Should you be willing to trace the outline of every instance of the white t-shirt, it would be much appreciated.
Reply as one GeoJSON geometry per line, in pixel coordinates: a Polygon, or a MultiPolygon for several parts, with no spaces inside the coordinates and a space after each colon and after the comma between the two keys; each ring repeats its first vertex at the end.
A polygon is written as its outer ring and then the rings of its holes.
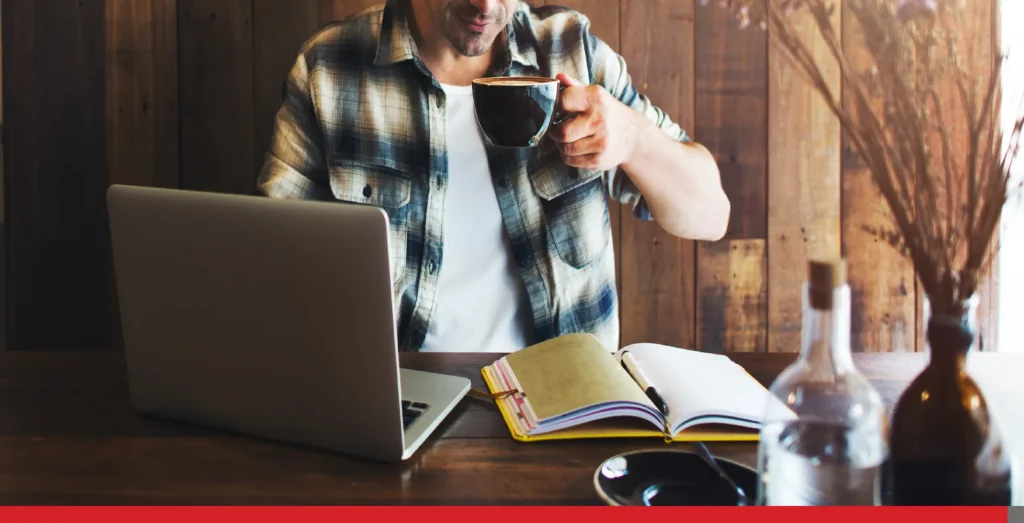
{"type": "Polygon", "coordinates": [[[446,120],[449,172],[443,224],[443,249],[436,304],[424,343],[422,352],[514,352],[526,346],[532,320],[529,304],[506,236],[482,136],[476,118],[471,86],[443,86],[448,100],[446,120]]]}

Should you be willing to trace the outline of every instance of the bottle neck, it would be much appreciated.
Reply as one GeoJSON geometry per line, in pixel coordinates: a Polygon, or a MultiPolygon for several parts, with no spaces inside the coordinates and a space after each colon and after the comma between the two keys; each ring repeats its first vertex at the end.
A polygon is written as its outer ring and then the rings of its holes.
{"type": "Polygon", "coordinates": [[[800,360],[816,369],[833,373],[841,373],[853,369],[853,364],[850,345],[850,291],[847,284],[832,290],[830,300],[823,300],[812,295],[809,286],[806,282],[804,288],[802,345],[800,360]]]}
{"type": "Polygon", "coordinates": [[[966,358],[973,342],[973,332],[968,326],[968,322],[959,317],[951,315],[933,317],[929,319],[926,335],[929,349],[929,366],[933,372],[945,375],[960,375],[966,372],[966,358]]]}
{"type": "Polygon", "coordinates": [[[947,300],[938,302],[939,306],[933,308],[933,300],[927,295],[924,302],[924,322],[926,326],[926,338],[929,356],[929,367],[932,372],[951,375],[963,375],[966,371],[966,360],[967,354],[974,344],[974,334],[977,328],[976,315],[979,302],[977,295],[962,301],[951,302],[947,300]]]}

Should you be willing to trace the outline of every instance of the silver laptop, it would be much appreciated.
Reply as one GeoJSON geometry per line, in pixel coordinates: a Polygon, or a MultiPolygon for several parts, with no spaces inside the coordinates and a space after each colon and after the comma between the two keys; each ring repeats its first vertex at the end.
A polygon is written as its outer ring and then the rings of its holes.
{"type": "Polygon", "coordinates": [[[274,199],[252,196],[116,185],[108,189],[107,198],[117,288],[132,403],[143,413],[269,439],[390,462],[409,459],[469,390],[469,379],[399,368],[389,251],[388,216],[382,209],[363,205],[274,199]]]}

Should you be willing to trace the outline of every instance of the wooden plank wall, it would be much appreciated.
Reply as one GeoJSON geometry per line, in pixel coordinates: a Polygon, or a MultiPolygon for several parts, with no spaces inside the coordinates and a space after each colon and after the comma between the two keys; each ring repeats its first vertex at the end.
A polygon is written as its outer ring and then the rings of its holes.
{"type": "MultiPolygon", "coordinates": [[[[243,193],[252,192],[280,101],[282,83],[301,43],[321,26],[373,5],[376,0],[105,0],[101,2],[6,0],[2,1],[3,107],[7,107],[3,171],[8,229],[8,346],[21,349],[99,349],[120,347],[102,192],[111,182],[243,193]]],[[[921,350],[919,297],[911,266],[863,230],[886,222],[882,201],[836,123],[762,30],[738,28],[722,10],[701,6],[694,0],[533,0],[575,8],[590,17],[594,32],[624,56],[635,84],[716,155],[733,211],[726,238],[714,244],[677,240],[615,206],[611,211],[618,265],[623,344],[646,341],[718,352],[799,351],[802,283],[807,256],[843,254],[848,258],[853,296],[852,340],[855,351],[921,350]]],[[[997,12],[986,2],[971,2],[970,42],[985,50],[997,12]]],[[[987,284],[982,294],[986,340],[994,334],[995,285],[987,284]]],[[[844,25],[844,47],[855,54],[864,46],[855,32],[844,25]]]]}
{"type": "MultiPolygon", "coordinates": [[[[5,350],[7,345],[6,314],[6,304],[3,298],[7,295],[6,288],[6,243],[4,219],[4,188],[3,163],[4,134],[3,103],[2,97],[0,97],[0,350],[5,350]]],[[[0,29],[0,61],[2,63],[2,29],[0,29]]],[[[0,67],[0,91],[2,91],[3,80],[2,67],[0,67]]],[[[0,0],[0,28],[2,27],[2,0],[0,0]]]]}
{"type": "MultiPolygon", "coordinates": [[[[867,350],[884,351],[914,350],[917,342],[916,285],[915,274],[911,264],[890,247],[865,230],[888,226],[891,222],[880,193],[874,186],[869,172],[844,134],[842,148],[842,250],[848,262],[853,308],[859,312],[851,317],[852,343],[867,350]]],[[[861,35],[852,21],[852,15],[844,20],[843,34],[844,48],[855,64],[868,64],[870,60],[861,35]]]]}
{"type": "MultiPolygon", "coordinates": [[[[0,228],[2,228],[4,217],[3,209],[4,201],[3,203],[4,186],[3,167],[2,162],[4,141],[0,138],[0,228]]],[[[0,137],[3,136],[3,125],[4,121],[3,116],[3,102],[0,98],[0,137]]],[[[0,28],[2,28],[2,6],[3,2],[0,0],[0,28]]],[[[2,89],[3,81],[2,67],[0,67],[0,89],[2,89]]],[[[0,30],[0,57],[2,57],[2,30],[0,30]]]]}
{"type": "Polygon", "coordinates": [[[9,348],[80,347],[108,346],[112,343],[111,292],[104,200],[107,168],[105,96],[105,22],[103,2],[6,0],[2,6],[4,128],[5,218],[7,237],[7,309],[9,348]]]}
{"type": "Polygon", "coordinates": [[[718,161],[724,187],[732,206],[731,220],[724,240],[713,244],[699,243],[697,251],[697,346],[702,350],[716,352],[762,352],[768,348],[768,253],[767,244],[768,146],[767,34],[761,31],[740,29],[725,10],[705,7],[696,9],[696,30],[694,36],[695,74],[695,115],[694,138],[708,147],[718,161]]]}

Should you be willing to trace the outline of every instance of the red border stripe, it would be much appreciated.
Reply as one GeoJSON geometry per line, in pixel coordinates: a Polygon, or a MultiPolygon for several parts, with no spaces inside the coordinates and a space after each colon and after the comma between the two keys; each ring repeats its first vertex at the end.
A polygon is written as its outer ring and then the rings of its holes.
{"type": "Polygon", "coordinates": [[[612,522],[617,523],[643,522],[652,523],[675,521],[723,523],[729,521],[748,523],[821,523],[825,521],[837,523],[900,523],[925,518],[931,523],[950,521],[977,523],[1007,523],[1007,507],[956,508],[938,507],[793,508],[639,507],[277,507],[248,507],[0,507],[0,521],[43,523],[47,521],[85,523],[91,522],[114,523],[124,522],[139,523],[188,523],[242,521],[246,523],[281,522],[324,522],[370,521],[395,518],[401,518],[412,523],[472,521],[482,523],[506,521],[521,523],[538,523],[551,520],[563,523],[582,517],[588,523],[612,522]]]}

